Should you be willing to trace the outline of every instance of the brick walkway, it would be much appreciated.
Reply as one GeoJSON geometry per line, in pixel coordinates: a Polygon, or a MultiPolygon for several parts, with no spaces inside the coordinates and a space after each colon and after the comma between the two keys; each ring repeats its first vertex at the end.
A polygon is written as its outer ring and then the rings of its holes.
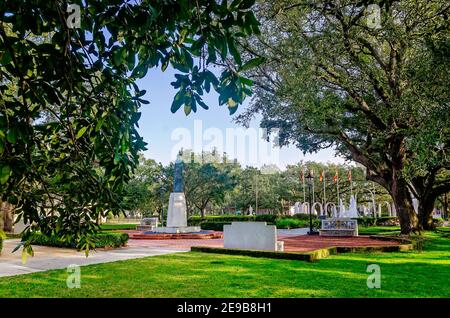
{"type": "Polygon", "coordinates": [[[311,236],[304,235],[300,236],[279,238],[286,243],[284,243],[285,251],[290,252],[305,252],[328,247],[335,247],[339,246],[352,247],[365,246],[369,247],[378,246],[392,246],[399,245],[399,243],[394,241],[385,241],[373,239],[367,236],[349,237],[329,237],[311,236]]]}
{"type": "MultiPolygon", "coordinates": [[[[284,241],[285,252],[305,252],[328,247],[343,246],[355,247],[360,246],[392,246],[400,244],[394,241],[385,241],[373,239],[367,236],[349,237],[327,237],[300,235],[298,236],[291,236],[279,235],[278,240],[284,241]]],[[[175,240],[130,240],[127,246],[134,247],[163,248],[166,249],[181,249],[186,250],[193,246],[223,247],[223,239],[183,239],[175,240]]]]}

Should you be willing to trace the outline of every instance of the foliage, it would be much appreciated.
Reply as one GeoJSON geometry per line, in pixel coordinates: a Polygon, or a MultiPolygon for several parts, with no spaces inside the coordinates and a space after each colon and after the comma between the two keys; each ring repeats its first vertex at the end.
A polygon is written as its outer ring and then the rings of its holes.
{"type": "MultiPolygon", "coordinates": [[[[269,129],[279,128],[280,145],[294,144],[306,153],[332,147],[341,157],[361,163],[366,169],[366,177],[384,187],[392,196],[399,214],[403,233],[407,234],[419,224],[413,209],[410,191],[414,189],[419,201],[433,201],[440,192],[450,188],[450,179],[439,173],[449,167],[448,123],[449,119],[448,69],[448,29],[446,25],[447,3],[441,0],[426,1],[385,1],[380,4],[381,25],[370,28],[367,13],[367,2],[348,0],[338,2],[278,0],[258,3],[257,15],[262,23],[262,35],[241,43],[249,55],[267,58],[267,63],[248,73],[257,86],[252,106],[236,119],[245,125],[259,112],[262,116],[262,126],[269,129]],[[422,171],[420,180],[416,180],[418,170],[422,171]],[[432,70],[436,68],[436,78],[432,70]]],[[[429,217],[432,209],[421,205],[419,209],[429,217]]]]}
{"type": "Polygon", "coordinates": [[[244,216],[234,215],[223,215],[219,216],[206,216],[203,218],[200,216],[193,216],[189,217],[188,222],[190,226],[196,226],[200,224],[205,221],[208,222],[210,221],[215,222],[227,222],[240,221],[238,222],[247,221],[255,221],[255,216],[250,216],[242,215],[244,216]]]}
{"type": "MultiPolygon", "coordinates": [[[[233,162],[225,157],[221,157],[216,151],[194,154],[186,150],[182,152],[182,158],[186,162],[184,175],[188,214],[194,217],[204,207],[204,214],[227,214],[241,212],[246,215],[250,206],[256,211],[256,192],[258,192],[258,211],[262,209],[271,214],[283,214],[297,202],[309,201],[309,192],[307,184],[302,184],[301,177],[301,169],[315,171],[314,186],[311,197],[316,203],[325,200],[337,204],[337,185],[333,180],[335,173],[339,174],[339,197],[345,202],[349,202],[351,193],[356,195],[360,204],[372,204],[373,199],[377,202],[390,202],[391,198],[385,189],[373,182],[365,180],[362,167],[339,164],[325,164],[309,161],[287,166],[285,170],[265,175],[262,170],[252,167],[242,167],[237,161],[233,162]],[[323,181],[319,181],[319,175],[323,173],[323,181]],[[352,176],[351,185],[348,177],[350,172],[352,176]]],[[[126,194],[123,199],[125,208],[132,213],[137,211],[145,214],[160,213],[166,209],[173,182],[173,163],[164,166],[150,159],[146,159],[141,155],[136,172],[126,188],[126,194]]]]}
{"type": "Polygon", "coordinates": [[[231,223],[232,222],[220,221],[206,221],[199,223],[202,230],[222,231],[223,231],[224,224],[225,225],[230,225],[231,223]]]}
{"type": "MultiPolygon", "coordinates": [[[[277,219],[276,226],[278,229],[285,229],[302,228],[309,227],[309,221],[305,220],[301,220],[294,218],[282,218],[278,220],[277,219]]],[[[315,227],[314,224],[317,222],[314,222],[313,226],[315,227]]]]}
{"type": "Polygon", "coordinates": [[[0,255],[3,247],[3,241],[6,240],[7,237],[5,233],[3,232],[5,231],[0,230],[0,255]]]}
{"type": "Polygon", "coordinates": [[[169,199],[171,178],[169,168],[165,167],[151,159],[145,159],[141,154],[139,164],[132,178],[125,188],[125,195],[123,199],[125,209],[134,213],[138,212],[145,217],[149,217],[156,213],[161,214],[169,199]]]}
{"type": "Polygon", "coordinates": [[[100,229],[103,231],[107,231],[124,230],[136,230],[136,228],[137,224],[111,224],[105,223],[107,224],[102,224],[100,225],[100,229]]]}
{"type": "Polygon", "coordinates": [[[173,84],[177,90],[171,110],[175,111],[184,105],[185,114],[197,111],[197,105],[207,108],[200,96],[212,88],[219,93],[219,104],[227,104],[231,114],[250,92],[251,81],[241,76],[241,72],[260,63],[261,59],[243,60],[236,49],[236,40],[259,32],[258,23],[250,9],[255,2],[251,0],[234,1],[229,6],[227,1],[204,0],[192,1],[187,0],[103,1],[87,1],[75,0],[70,3],[79,5],[81,14],[81,28],[70,28],[67,22],[70,17],[65,2],[5,0],[0,4],[0,198],[13,204],[19,217],[31,225],[24,231],[28,233],[41,231],[47,235],[57,235],[63,240],[85,241],[83,248],[88,250],[91,245],[85,238],[98,230],[95,220],[110,213],[119,214],[123,209],[120,200],[124,186],[130,179],[138,162],[138,152],[145,149],[145,143],[138,133],[139,107],[149,102],[144,99],[146,91],[139,89],[135,82],[147,74],[148,69],[159,67],[164,71],[169,65],[179,71],[173,84]],[[218,78],[209,68],[220,65],[222,71],[218,78]]]}
{"type": "MultiPolygon", "coordinates": [[[[125,246],[128,240],[128,234],[124,233],[108,233],[100,232],[89,238],[93,244],[93,248],[106,248],[110,247],[115,248],[125,246]]],[[[56,235],[48,236],[41,233],[33,233],[30,239],[30,243],[33,245],[39,245],[56,247],[75,248],[81,249],[78,242],[74,240],[63,240],[56,235]]]]}
{"type": "Polygon", "coordinates": [[[222,163],[198,162],[196,159],[186,162],[184,176],[184,190],[188,207],[191,211],[194,207],[198,209],[203,217],[205,216],[206,208],[209,203],[219,204],[223,203],[227,192],[233,189],[235,185],[235,177],[232,172],[230,164],[222,163]]]}
{"type": "Polygon", "coordinates": [[[250,167],[244,169],[236,167],[238,171],[236,188],[228,194],[224,206],[233,207],[237,210],[247,211],[250,206],[256,208],[256,178],[258,178],[258,209],[269,209],[273,214],[284,213],[297,202],[309,202],[309,191],[307,183],[303,184],[301,178],[301,170],[314,171],[313,187],[311,194],[311,200],[318,202],[326,201],[338,204],[337,184],[333,180],[334,175],[338,172],[339,192],[339,198],[348,203],[352,194],[356,195],[359,203],[364,204],[371,203],[374,198],[376,202],[391,202],[391,198],[385,189],[373,182],[365,180],[363,168],[348,165],[326,164],[309,161],[293,165],[288,165],[285,170],[266,175],[261,173],[258,169],[250,167]],[[348,178],[350,172],[352,176],[352,187],[348,178]],[[323,172],[324,180],[320,181],[319,176],[323,172]],[[325,196],[324,193],[324,183],[325,185],[325,196]]]}
{"type": "Polygon", "coordinates": [[[262,215],[256,215],[255,217],[255,221],[263,222],[267,222],[269,224],[275,224],[279,216],[278,215],[268,214],[264,214],[262,215]]]}
{"type": "Polygon", "coordinates": [[[358,225],[366,227],[373,226],[390,226],[399,225],[398,217],[376,217],[378,218],[372,217],[361,217],[363,218],[358,218],[358,225]]]}

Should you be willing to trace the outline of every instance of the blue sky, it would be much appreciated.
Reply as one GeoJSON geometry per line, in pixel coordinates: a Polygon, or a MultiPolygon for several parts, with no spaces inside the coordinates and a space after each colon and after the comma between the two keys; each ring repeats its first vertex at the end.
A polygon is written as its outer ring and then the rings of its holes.
{"type": "MultiPolygon", "coordinates": [[[[233,122],[226,107],[218,105],[217,94],[211,93],[203,98],[209,107],[209,111],[199,108],[196,112],[186,116],[181,108],[175,115],[169,110],[176,91],[170,84],[174,79],[174,71],[169,69],[162,73],[159,69],[152,69],[147,73],[146,77],[138,82],[140,89],[145,89],[148,93],[143,97],[151,102],[147,105],[143,105],[141,109],[142,114],[139,124],[139,131],[141,135],[148,144],[148,149],[144,154],[146,158],[151,158],[166,165],[175,158],[173,154],[180,146],[179,140],[173,140],[172,135],[180,131],[192,133],[191,144],[196,137],[198,150],[198,139],[202,143],[201,147],[207,150],[210,143],[205,136],[205,131],[209,130],[218,133],[222,132],[224,147],[226,147],[226,129],[243,128],[233,122]],[[194,133],[194,123],[198,128],[199,124],[203,127],[202,134],[198,134],[199,129],[194,133]]],[[[275,164],[282,169],[287,165],[296,163],[302,160],[311,160],[323,162],[335,162],[344,163],[343,159],[335,157],[333,150],[326,150],[316,154],[304,156],[301,151],[292,146],[280,148],[275,164]]],[[[262,164],[249,159],[240,159],[244,165],[260,166],[262,164]]],[[[254,119],[250,125],[254,132],[259,126],[259,119],[254,119]]],[[[239,109],[237,113],[241,112],[248,104],[249,99],[239,109]]]]}

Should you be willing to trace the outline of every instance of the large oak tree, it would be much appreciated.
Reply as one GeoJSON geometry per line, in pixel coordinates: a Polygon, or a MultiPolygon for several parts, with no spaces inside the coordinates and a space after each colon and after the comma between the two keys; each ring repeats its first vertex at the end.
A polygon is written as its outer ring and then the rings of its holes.
{"type": "Polygon", "coordinates": [[[293,143],[307,153],[334,146],[339,155],[366,166],[366,177],[387,189],[393,198],[401,223],[401,233],[408,234],[412,229],[429,226],[432,203],[438,195],[449,188],[449,86],[448,2],[440,0],[424,1],[362,1],[280,0],[269,3],[260,2],[257,9],[262,27],[262,36],[241,43],[249,54],[267,59],[267,63],[250,74],[258,87],[251,108],[237,119],[244,124],[258,112],[263,116],[262,126],[281,128],[280,137],[281,144],[293,143]],[[419,218],[413,210],[411,191],[421,201],[419,218]],[[368,5],[377,5],[372,15],[368,14],[368,5]],[[371,19],[379,13],[379,24],[371,19]]]}

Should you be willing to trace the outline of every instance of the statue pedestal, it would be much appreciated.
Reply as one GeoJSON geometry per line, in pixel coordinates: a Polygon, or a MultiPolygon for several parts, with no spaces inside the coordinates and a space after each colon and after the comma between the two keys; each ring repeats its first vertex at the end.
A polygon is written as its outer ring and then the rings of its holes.
{"type": "Polygon", "coordinates": [[[174,192],[170,194],[169,205],[167,217],[167,226],[155,228],[153,231],[159,233],[169,233],[173,234],[180,233],[185,233],[200,232],[201,228],[197,226],[187,226],[187,218],[186,203],[185,196],[183,192],[174,192]]]}
{"type": "Polygon", "coordinates": [[[183,192],[174,192],[170,194],[168,211],[167,218],[167,227],[187,227],[187,216],[186,201],[185,196],[183,192]]]}

